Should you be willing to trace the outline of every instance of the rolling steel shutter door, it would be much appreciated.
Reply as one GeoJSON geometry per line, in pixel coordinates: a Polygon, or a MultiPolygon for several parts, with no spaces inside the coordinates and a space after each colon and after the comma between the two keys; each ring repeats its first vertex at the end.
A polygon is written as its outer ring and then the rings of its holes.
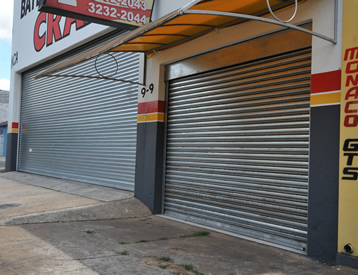
{"type": "MultiPolygon", "coordinates": [[[[109,80],[81,78],[45,78],[35,79],[33,77],[50,65],[24,72],[22,94],[20,124],[20,137],[18,170],[32,173],[119,188],[134,190],[137,120],[137,85],[109,80]]],[[[99,59],[96,67],[93,59],[79,64],[60,72],[60,74],[98,76],[96,69],[100,69],[101,75],[111,75],[117,66],[112,57],[107,55],[99,59]]],[[[113,53],[117,61],[119,70],[115,77],[137,82],[139,73],[139,55],[132,53],[113,53]]]]}
{"type": "Polygon", "coordinates": [[[303,251],[306,250],[307,226],[309,130],[310,100],[311,48],[309,48],[215,71],[169,81],[168,103],[165,202],[165,213],[170,216],[230,231],[260,240],[277,244],[303,251]]]}

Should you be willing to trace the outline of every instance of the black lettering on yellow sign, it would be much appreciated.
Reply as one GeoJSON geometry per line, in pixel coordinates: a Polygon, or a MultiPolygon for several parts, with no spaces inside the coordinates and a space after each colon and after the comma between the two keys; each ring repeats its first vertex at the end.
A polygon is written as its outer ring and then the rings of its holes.
{"type": "Polygon", "coordinates": [[[358,139],[346,139],[343,147],[344,155],[346,157],[347,157],[346,167],[343,169],[343,173],[344,177],[342,177],[342,179],[347,180],[354,180],[352,181],[358,180],[358,167],[352,167],[354,159],[358,156],[358,139]]]}

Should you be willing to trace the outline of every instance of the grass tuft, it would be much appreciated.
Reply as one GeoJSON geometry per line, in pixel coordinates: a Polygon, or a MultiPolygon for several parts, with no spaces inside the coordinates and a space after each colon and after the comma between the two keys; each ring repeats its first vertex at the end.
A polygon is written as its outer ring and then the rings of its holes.
{"type": "Polygon", "coordinates": [[[190,271],[194,270],[194,266],[191,264],[181,264],[183,265],[179,265],[185,269],[185,270],[190,271]]]}
{"type": "Polygon", "coordinates": [[[206,236],[210,234],[210,232],[206,231],[198,231],[196,232],[195,233],[194,231],[193,236],[206,236]]]}
{"type": "Polygon", "coordinates": [[[134,243],[141,243],[148,242],[148,240],[139,240],[134,243]]]}
{"type": "Polygon", "coordinates": [[[195,270],[193,265],[191,264],[181,264],[183,265],[178,265],[180,266],[185,269],[185,270],[190,271],[196,274],[197,275],[203,275],[205,274],[198,272],[200,271],[195,270]]]}
{"type": "Polygon", "coordinates": [[[125,256],[129,255],[129,252],[127,251],[123,251],[121,252],[120,253],[120,254],[125,256]]]}
{"type": "Polygon", "coordinates": [[[125,242],[122,241],[118,243],[122,245],[129,244],[129,242],[125,242]]]}
{"type": "Polygon", "coordinates": [[[167,265],[161,265],[157,266],[160,267],[161,269],[165,269],[169,266],[167,265]]]}
{"type": "Polygon", "coordinates": [[[210,234],[210,232],[206,231],[199,231],[189,234],[185,234],[179,236],[182,238],[192,237],[199,236],[206,236],[210,234]]]}
{"type": "Polygon", "coordinates": [[[157,240],[168,240],[168,238],[164,237],[160,238],[157,240]]]}
{"type": "Polygon", "coordinates": [[[166,262],[173,260],[169,257],[160,257],[159,260],[162,261],[168,261],[166,262]]]}
{"type": "Polygon", "coordinates": [[[95,231],[94,231],[89,230],[85,231],[85,233],[90,234],[95,234],[95,231]]]}

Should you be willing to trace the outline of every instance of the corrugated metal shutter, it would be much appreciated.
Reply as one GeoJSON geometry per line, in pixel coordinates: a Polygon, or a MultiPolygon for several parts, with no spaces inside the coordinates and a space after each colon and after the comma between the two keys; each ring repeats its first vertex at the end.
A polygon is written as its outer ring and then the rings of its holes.
{"type": "MultiPolygon", "coordinates": [[[[99,79],[77,78],[42,78],[35,80],[34,76],[52,64],[47,65],[23,73],[23,82],[20,125],[20,138],[18,170],[21,171],[125,189],[134,190],[137,120],[137,85],[115,81],[99,79]]],[[[139,75],[139,55],[135,53],[112,53],[118,63],[119,71],[114,77],[137,82],[139,75]]],[[[96,71],[95,61],[91,59],[58,73],[62,74],[99,76],[96,71]]],[[[116,70],[117,65],[112,56],[106,55],[98,59],[97,68],[102,75],[109,76],[116,70]]]]}
{"type": "Polygon", "coordinates": [[[216,71],[170,81],[169,86],[165,202],[165,214],[233,232],[299,250],[306,250],[307,226],[309,131],[310,98],[311,49],[297,51],[216,71]]]}

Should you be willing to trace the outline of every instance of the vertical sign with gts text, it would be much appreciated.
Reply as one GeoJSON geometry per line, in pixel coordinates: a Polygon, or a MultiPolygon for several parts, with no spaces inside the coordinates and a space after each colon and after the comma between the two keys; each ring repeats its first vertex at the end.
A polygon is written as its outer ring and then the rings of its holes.
{"type": "Polygon", "coordinates": [[[38,10],[46,12],[83,20],[120,28],[127,29],[131,29],[148,24],[150,22],[154,1],[155,0],[42,0],[38,10]]]}
{"type": "Polygon", "coordinates": [[[338,251],[354,256],[358,256],[358,181],[358,32],[357,28],[358,22],[358,1],[344,1],[343,19],[342,58],[341,117],[340,144],[340,169],[339,192],[339,212],[338,251]]]}

